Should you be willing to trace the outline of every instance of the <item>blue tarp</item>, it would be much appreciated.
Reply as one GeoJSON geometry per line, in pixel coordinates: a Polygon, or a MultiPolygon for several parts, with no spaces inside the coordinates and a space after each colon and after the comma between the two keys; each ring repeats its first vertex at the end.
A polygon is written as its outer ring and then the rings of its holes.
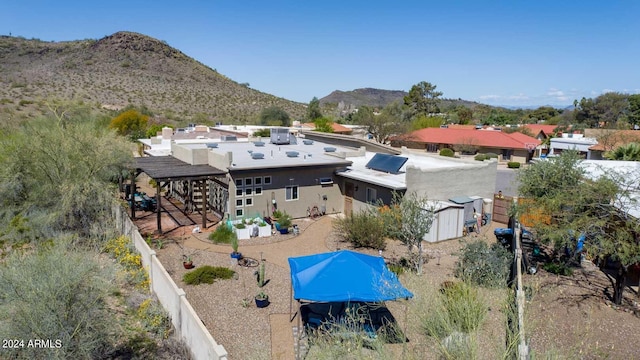
{"type": "Polygon", "coordinates": [[[342,302],[353,301],[378,302],[413,297],[413,294],[404,287],[397,278],[395,274],[388,269],[382,257],[368,255],[347,250],[299,257],[292,257],[288,259],[290,265],[294,299],[301,300],[324,302],[342,302]]]}

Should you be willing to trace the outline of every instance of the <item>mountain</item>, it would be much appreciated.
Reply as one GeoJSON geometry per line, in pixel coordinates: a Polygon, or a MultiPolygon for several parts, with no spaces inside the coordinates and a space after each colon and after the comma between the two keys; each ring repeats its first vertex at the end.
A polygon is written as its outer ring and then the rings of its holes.
{"type": "Polygon", "coordinates": [[[343,91],[337,90],[319,100],[321,105],[336,104],[336,105],[342,102],[347,106],[351,105],[357,108],[362,105],[373,107],[381,108],[395,101],[403,101],[403,98],[409,93],[399,90],[386,90],[370,88],[362,88],[349,91],[343,91]]]}
{"type": "Polygon", "coordinates": [[[277,106],[285,110],[294,118],[301,117],[305,112],[305,105],[257,91],[230,79],[159,40],[134,32],[118,32],[98,40],[84,40],[60,42],[46,42],[35,39],[28,40],[20,37],[0,36],[0,112],[18,116],[33,115],[45,109],[44,102],[53,99],[74,100],[108,109],[119,109],[128,105],[145,106],[156,114],[169,119],[180,120],[193,119],[215,121],[225,120],[244,121],[255,119],[264,107],[277,106]]]}
{"type": "MultiPolygon", "coordinates": [[[[398,90],[386,90],[370,88],[363,88],[350,91],[343,91],[337,90],[319,100],[322,107],[339,106],[341,102],[344,104],[344,109],[355,108],[364,105],[375,108],[382,108],[395,101],[404,102],[404,98],[409,92],[398,90]]],[[[441,99],[439,105],[441,109],[463,105],[472,109],[480,103],[457,99],[441,99]]]]}

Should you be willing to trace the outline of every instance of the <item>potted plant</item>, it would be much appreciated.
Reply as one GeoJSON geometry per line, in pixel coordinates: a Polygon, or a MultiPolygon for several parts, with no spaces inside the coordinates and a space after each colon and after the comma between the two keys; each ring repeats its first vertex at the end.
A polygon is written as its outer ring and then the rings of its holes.
{"type": "Polygon", "coordinates": [[[190,269],[194,268],[193,262],[191,258],[191,256],[183,255],[183,265],[185,269],[190,269]]]}
{"type": "Polygon", "coordinates": [[[230,257],[237,260],[242,258],[242,254],[239,252],[238,251],[238,240],[237,236],[233,236],[231,239],[232,253],[231,251],[230,257]]]}
{"type": "Polygon", "coordinates": [[[262,291],[255,296],[255,299],[256,307],[261,308],[267,307],[269,304],[269,296],[262,291]]]}
{"type": "Polygon", "coordinates": [[[285,213],[282,214],[278,220],[277,224],[278,230],[279,230],[281,234],[288,234],[289,230],[288,228],[292,225],[291,216],[285,212],[285,213]]]}
{"type": "Polygon", "coordinates": [[[240,222],[234,225],[236,234],[238,239],[248,239],[250,238],[251,230],[245,225],[244,221],[240,221],[240,222]]]}
{"type": "Polygon", "coordinates": [[[271,236],[271,226],[264,221],[262,221],[262,220],[258,222],[258,236],[261,237],[267,237],[271,236]]]}
{"type": "Polygon", "coordinates": [[[274,222],[277,222],[279,219],[283,214],[283,212],[279,210],[274,210],[271,217],[274,222]]]}

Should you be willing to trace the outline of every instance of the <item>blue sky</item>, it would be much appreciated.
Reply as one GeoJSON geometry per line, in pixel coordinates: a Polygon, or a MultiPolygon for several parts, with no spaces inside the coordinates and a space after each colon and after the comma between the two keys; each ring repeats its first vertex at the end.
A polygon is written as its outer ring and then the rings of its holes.
{"type": "Polygon", "coordinates": [[[366,87],[408,91],[414,83],[430,81],[448,98],[459,98],[494,105],[522,106],[541,105],[566,106],[583,97],[594,97],[609,91],[640,93],[640,1],[455,1],[292,1],[266,0],[258,1],[211,0],[183,1],[64,1],[1,0],[0,34],[54,41],[101,38],[122,30],[139,32],[161,40],[236,81],[249,84],[252,88],[291,100],[308,103],[314,96],[320,98],[336,90],[350,90],[366,87]]]}

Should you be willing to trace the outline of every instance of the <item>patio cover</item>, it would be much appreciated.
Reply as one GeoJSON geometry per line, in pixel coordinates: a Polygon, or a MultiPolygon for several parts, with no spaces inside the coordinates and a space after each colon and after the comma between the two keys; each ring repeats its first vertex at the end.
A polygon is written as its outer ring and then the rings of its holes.
{"type": "Polygon", "coordinates": [[[351,301],[378,302],[413,297],[412,293],[403,287],[393,272],[388,269],[382,257],[368,255],[347,250],[299,257],[292,257],[288,259],[290,265],[294,300],[301,300],[323,302],[347,302],[351,301]]]}

